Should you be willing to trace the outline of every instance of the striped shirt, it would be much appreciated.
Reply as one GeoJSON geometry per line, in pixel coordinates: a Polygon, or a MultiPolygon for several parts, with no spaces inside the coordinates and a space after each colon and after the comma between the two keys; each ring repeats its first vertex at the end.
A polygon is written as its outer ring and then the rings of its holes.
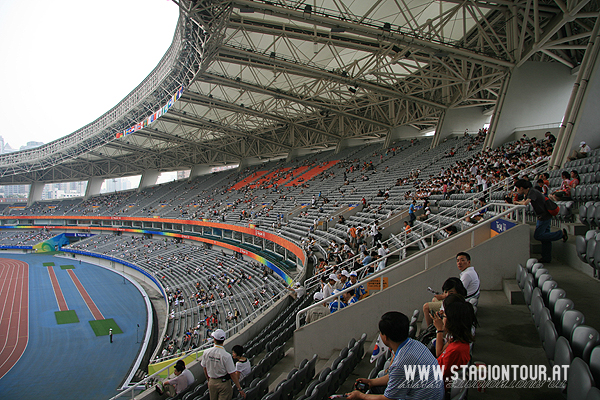
{"type": "Polygon", "coordinates": [[[393,362],[389,368],[389,377],[384,396],[390,399],[417,400],[444,400],[444,385],[442,379],[434,379],[433,368],[440,368],[437,360],[426,346],[419,342],[409,338],[398,348],[393,362]],[[411,381],[407,380],[405,367],[416,367],[415,380],[411,381]],[[419,381],[419,366],[424,366],[429,369],[428,377],[422,381],[419,381]],[[413,387],[401,387],[403,386],[415,386],[413,387]]]}

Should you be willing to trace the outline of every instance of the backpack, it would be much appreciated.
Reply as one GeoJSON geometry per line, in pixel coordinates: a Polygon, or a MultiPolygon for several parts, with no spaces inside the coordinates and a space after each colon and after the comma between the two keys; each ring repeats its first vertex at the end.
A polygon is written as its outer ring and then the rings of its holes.
{"type": "Polygon", "coordinates": [[[426,329],[423,329],[415,339],[423,344],[431,351],[434,356],[436,355],[435,345],[435,341],[437,334],[437,330],[434,324],[430,324],[426,329]]]}
{"type": "Polygon", "coordinates": [[[547,197],[545,197],[545,205],[546,209],[550,215],[555,216],[559,214],[560,208],[556,203],[547,197]]]}

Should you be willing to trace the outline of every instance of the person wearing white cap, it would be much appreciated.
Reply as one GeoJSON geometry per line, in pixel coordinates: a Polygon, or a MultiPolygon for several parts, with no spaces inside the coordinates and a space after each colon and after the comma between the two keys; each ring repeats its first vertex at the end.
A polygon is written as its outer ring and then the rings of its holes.
{"type": "Polygon", "coordinates": [[[340,290],[342,290],[349,286],[348,284],[349,282],[349,272],[346,270],[342,270],[338,276],[340,281],[336,282],[335,289],[340,290]]]}
{"type": "Polygon", "coordinates": [[[323,287],[323,298],[326,298],[331,296],[335,287],[336,284],[339,280],[336,274],[333,273],[329,275],[328,283],[323,287]]]}
{"type": "Polygon", "coordinates": [[[577,159],[585,158],[591,150],[591,148],[587,145],[585,141],[581,141],[580,144],[579,150],[574,150],[568,158],[569,162],[577,159]]]}
{"type": "MultiPolygon", "coordinates": [[[[357,301],[363,298],[366,294],[366,292],[363,285],[360,285],[359,287],[355,289],[355,293],[354,297],[356,301],[357,301]]],[[[354,285],[358,282],[357,275],[357,271],[353,271],[349,273],[350,285],[354,285]]]]}
{"type": "Polygon", "coordinates": [[[290,295],[295,299],[303,297],[306,293],[306,290],[301,286],[300,282],[296,282],[293,288],[287,287],[286,288],[291,292],[290,295]]]}
{"type": "Polygon", "coordinates": [[[225,350],[223,346],[226,336],[225,332],[221,329],[216,329],[211,335],[214,340],[214,346],[204,351],[201,361],[201,366],[203,367],[205,375],[207,379],[210,396],[210,400],[231,400],[233,393],[233,389],[230,381],[231,379],[244,399],[246,395],[241,387],[236,369],[232,356],[225,350]]]}
{"type": "MultiPolygon", "coordinates": [[[[306,315],[306,324],[313,322],[329,314],[330,313],[325,303],[321,303],[320,306],[315,307],[309,310],[306,315]]],[[[322,292],[316,292],[313,297],[316,303],[318,303],[322,301],[324,297],[322,292]]]]}

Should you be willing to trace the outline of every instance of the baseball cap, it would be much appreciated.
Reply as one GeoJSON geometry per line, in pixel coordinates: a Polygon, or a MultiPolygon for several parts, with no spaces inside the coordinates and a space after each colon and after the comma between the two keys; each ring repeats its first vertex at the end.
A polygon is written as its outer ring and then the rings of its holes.
{"type": "Polygon", "coordinates": [[[319,301],[323,299],[323,293],[321,292],[316,292],[313,297],[315,301],[319,301]]]}
{"type": "Polygon", "coordinates": [[[353,271],[349,273],[349,276],[357,276],[357,272],[355,271],[353,271]]]}
{"type": "Polygon", "coordinates": [[[342,273],[343,276],[349,277],[350,275],[347,270],[343,270],[342,273]]]}
{"type": "Polygon", "coordinates": [[[583,146],[587,143],[585,141],[581,141],[580,144],[580,146],[583,146]]]}
{"type": "Polygon", "coordinates": [[[300,287],[302,285],[298,282],[296,282],[294,286],[296,287],[300,287]]]}
{"type": "Polygon", "coordinates": [[[339,281],[336,275],[337,274],[330,274],[329,276],[329,280],[339,281]]]}
{"type": "Polygon", "coordinates": [[[225,340],[226,337],[226,333],[221,329],[217,329],[210,335],[216,340],[221,341],[225,340]]]}

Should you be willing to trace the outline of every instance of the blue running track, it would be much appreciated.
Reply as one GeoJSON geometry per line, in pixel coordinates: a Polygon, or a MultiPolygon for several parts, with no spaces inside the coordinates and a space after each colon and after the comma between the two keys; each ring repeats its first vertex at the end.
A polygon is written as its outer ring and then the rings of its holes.
{"type": "Polygon", "coordinates": [[[63,258],[40,255],[19,255],[2,253],[1,257],[21,260],[29,264],[30,326],[27,348],[19,361],[0,381],[0,399],[62,400],[73,398],[92,400],[105,400],[117,394],[117,388],[126,376],[140,349],[148,317],[142,295],[135,286],[118,274],[97,266],[63,258]],[[124,332],[114,336],[112,345],[108,336],[95,336],[88,321],[95,320],[68,274],[60,265],[74,265],[77,276],[106,319],[112,318],[124,332]],[[54,313],[58,307],[47,270],[43,262],[54,262],[54,270],[70,311],[75,309],[80,323],[57,325],[54,313]],[[136,329],[139,323],[139,335],[136,329]]]}

